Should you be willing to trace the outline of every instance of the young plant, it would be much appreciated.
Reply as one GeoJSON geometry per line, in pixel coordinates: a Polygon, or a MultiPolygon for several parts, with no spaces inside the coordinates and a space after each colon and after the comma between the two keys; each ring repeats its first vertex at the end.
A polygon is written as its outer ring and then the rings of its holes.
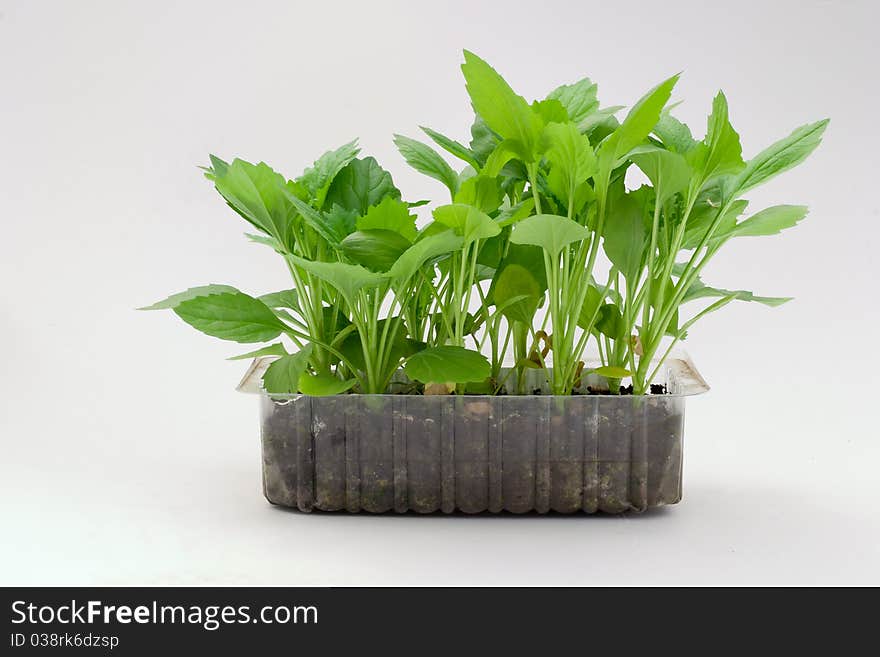
{"type": "Polygon", "coordinates": [[[615,394],[622,379],[631,378],[633,394],[646,394],[672,349],[700,319],[734,301],[752,301],[776,307],[789,299],[707,286],[701,278],[705,266],[734,237],[772,235],[795,225],[807,214],[804,206],[776,205],[744,218],[747,192],[802,162],[818,145],[828,121],[805,125],[746,162],[722,92],[714,98],[705,136],[698,141],[667,107],[679,75],[666,79],[640,98],[619,122],[615,117],[621,107],[599,107],[596,84],[587,79],[557,87],[542,99],[527,102],[486,62],[466,50],[462,71],[475,115],[468,145],[422,127],[435,146],[461,161],[458,171],[431,145],[397,134],[394,141],[408,165],[443,184],[450,202],[434,208],[430,224],[418,229],[412,203],[404,202],[389,173],[370,157],[360,158],[355,141],[326,153],[298,178],[289,181],[266,165],[212,158],[206,174],[230,207],[259,231],[247,236],[281,254],[294,287],[255,298],[223,284],[193,288],[150,307],[171,309],[194,327],[216,337],[246,343],[272,343],[239,357],[275,356],[263,379],[269,393],[385,393],[401,369],[426,392],[525,393],[526,370],[541,369],[553,394],[568,395],[580,387],[585,374],[599,374],[615,394]],[[637,170],[649,183],[632,190],[626,186],[628,172],[637,170]],[[589,351],[596,351],[601,367],[585,369],[589,351]],[[692,301],[712,300],[685,318],[692,301]],[[278,337],[285,336],[298,350],[290,353],[278,337]]]}

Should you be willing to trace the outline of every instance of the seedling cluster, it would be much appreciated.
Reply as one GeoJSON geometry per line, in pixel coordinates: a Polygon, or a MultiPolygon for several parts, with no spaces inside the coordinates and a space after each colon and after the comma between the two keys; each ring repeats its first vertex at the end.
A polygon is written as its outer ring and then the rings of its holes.
{"type": "Polygon", "coordinates": [[[678,75],[663,81],[637,101],[620,121],[621,107],[600,107],[596,84],[587,79],[556,88],[543,99],[528,103],[488,63],[467,51],[462,69],[475,116],[467,146],[426,127],[423,132],[440,150],[461,162],[457,171],[432,145],[397,134],[394,142],[409,165],[446,186],[449,202],[433,209],[431,222],[419,228],[413,208],[428,202],[405,202],[390,175],[373,157],[361,157],[355,141],[327,153],[292,181],[265,164],[212,157],[205,174],[230,207],[257,231],[247,237],[278,252],[290,272],[292,288],[256,297],[222,284],[192,288],[149,307],[173,310],[181,319],[208,335],[239,343],[269,343],[237,358],[276,356],[262,379],[269,394],[386,393],[402,367],[411,392],[523,394],[526,369],[542,369],[553,395],[571,395],[587,373],[597,374],[613,394],[623,379],[631,379],[634,394],[646,394],[664,359],[698,320],[734,301],[752,301],[775,307],[789,300],[710,286],[701,279],[704,268],[727,242],[738,237],[772,235],[797,224],[807,213],[805,206],[777,205],[748,215],[744,194],[803,161],[819,144],[828,120],[802,126],[748,160],[743,159],[740,138],[730,123],[725,94],[714,97],[705,135],[700,141],[671,113],[669,103],[678,75]],[[628,190],[624,178],[634,168],[650,183],[628,190]],[[597,353],[602,366],[585,369],[586,352],[597,353]]]}

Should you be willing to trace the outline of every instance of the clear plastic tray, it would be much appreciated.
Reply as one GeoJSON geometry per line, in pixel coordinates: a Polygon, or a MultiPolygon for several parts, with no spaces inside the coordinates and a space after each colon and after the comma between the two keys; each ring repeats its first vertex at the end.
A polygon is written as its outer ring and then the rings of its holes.
{"type": "MultiPolygon", "coordinates": [[[[304,395],[268,395],[259,391],[259,378],[270,360],[258,359],[252,365],[238,389],[261,393],[263,473],[264,493],[269,502],[306,511],[429,512],[604,512],[643,511],[649,507],[676,503],[681,499],[683,422],[686,397],[709,390],[686,354],[667,360],[661,379],[669,393],[643,396],[621,395],[428,396],[396,394],[311,397],[304,395]]],[[[541,372],[535,372],[534,388],[541,387],[541,372]]]]}

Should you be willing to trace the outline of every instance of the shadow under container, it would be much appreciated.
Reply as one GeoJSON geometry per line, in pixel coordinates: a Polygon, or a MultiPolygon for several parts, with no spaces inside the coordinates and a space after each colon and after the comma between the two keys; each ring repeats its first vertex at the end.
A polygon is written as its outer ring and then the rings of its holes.
{"type": "MultiPolygon", "coordinates": [[[[682,495],[682,446],[685,399],[709,389],[687,357],[669,359],[664,366],[667,395],[502,395],[426,396],[410,394],[350,394],[322,397],[302,395],[269,395],[261,391],[263,490],[268,502],[307,511],[390,512],[501,512],[620,513],[680,502],[682,495]]],[[[253,392],[271,359],[256,360],[238,389],[253,392]]]]}

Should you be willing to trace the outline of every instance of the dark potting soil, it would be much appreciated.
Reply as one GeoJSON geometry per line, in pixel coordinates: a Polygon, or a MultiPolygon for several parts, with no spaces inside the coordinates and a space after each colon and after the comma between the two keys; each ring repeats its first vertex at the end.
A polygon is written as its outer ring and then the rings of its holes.
{"type": "Polygon", "coordinates": [[[435,398],[410,395],[378,396],[301,397],[277,402],[264,399],[262,428],[264,493],[270,502],[303,510],[389,512],[500,512],[619,512],[678,502],[681,496],[681,440],[684,401],[674,396],[602,397],[586,400],[563,396],[557,404],[545,404],[529,396],[477,398],[458,396],[435,398]]]}

